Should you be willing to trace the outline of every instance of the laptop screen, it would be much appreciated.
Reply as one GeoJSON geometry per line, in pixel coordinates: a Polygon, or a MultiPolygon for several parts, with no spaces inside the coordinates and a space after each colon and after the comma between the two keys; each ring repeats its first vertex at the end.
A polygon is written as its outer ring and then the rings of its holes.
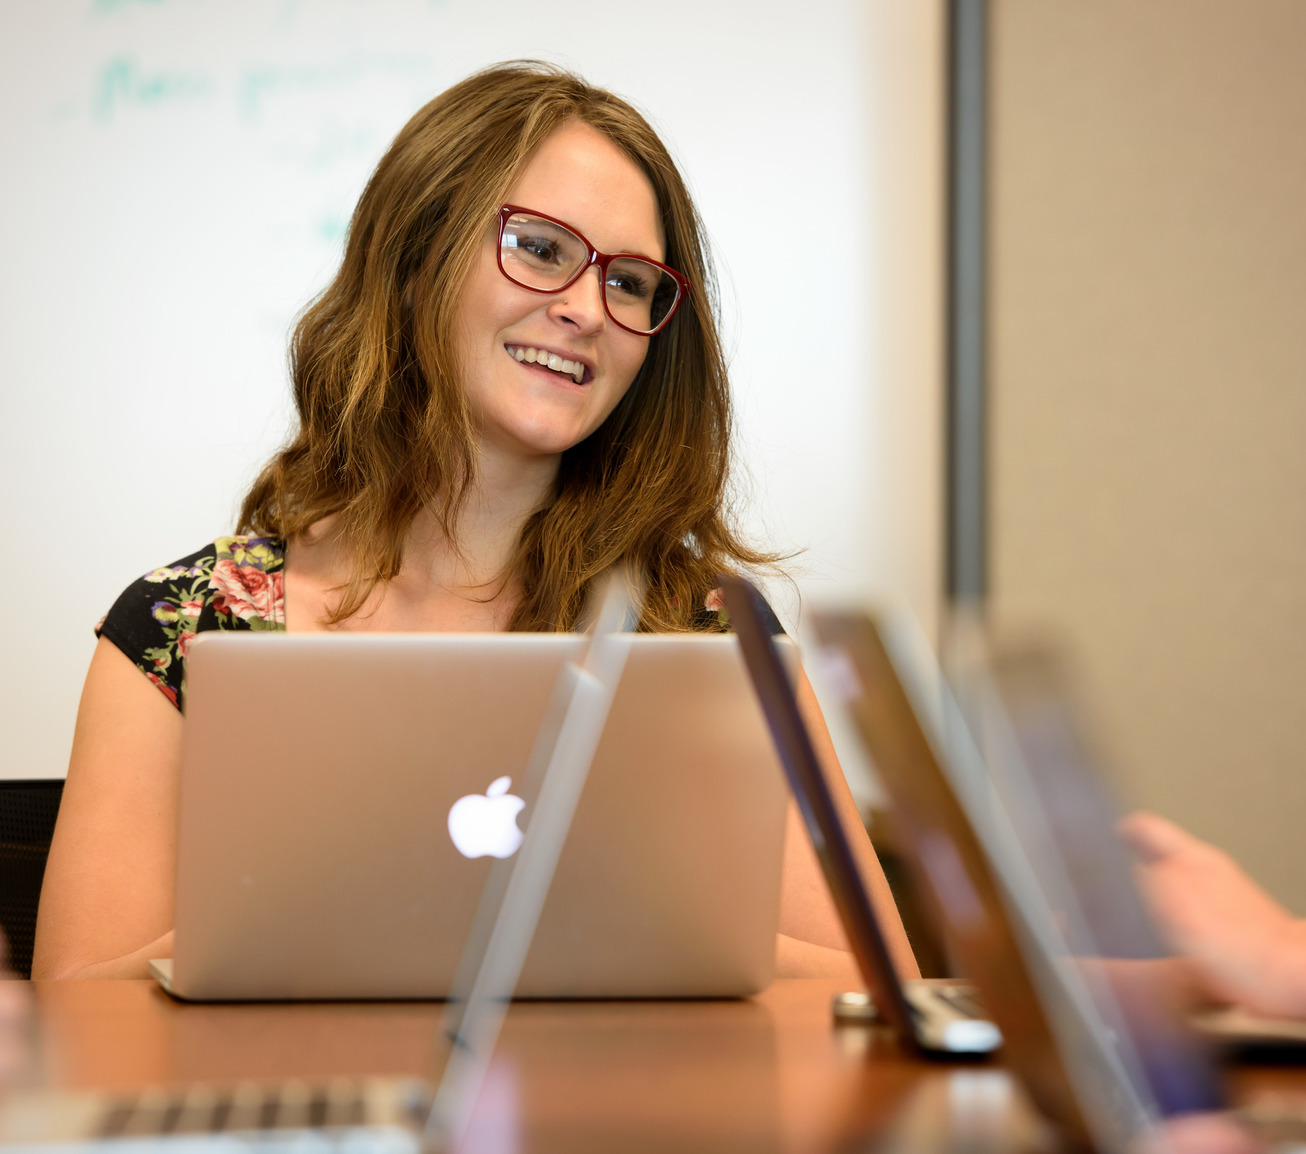
{"type": "Polygon", "coordinates": [[[745,579],[724,573],[719,579],[731,625],[739,637],[745,660],[793,795],[801,813],[862,976],[884,1020],[895,1028],[905,1047],[914,1047],[911,1012],[894,972],[888,946],[883,938],[845,830],[828,788],[788,674],[772,640],[771,611],[757,590],[745,579]]]}
{"type": "Polygon", "coordinates": [[[1180,1008],[1174,1004],[1176,973],[1133,880],[1129,854],[1114,831],[1118,816],[1075,714],[1064,671],[1050,650],[1025,647],[994,653],[957,671],[958,693],[972,702],[971,730],[976,733],[995,802],[1011,835],[1009,851],[1023,858],[1024,891],[1036,887],[1024,900],[1040,902],[1059,931],[1057,949],[1064,965],[1075,966],[1110,1031],[1124,1034],[1162,1116],[1218,1109],[1223,1101],[1211,1056],[1179,1021],[1180,1008]]]}
{"type": "Polygon", "coordinates": [[[1166,1117],[1221,1109],[1224,1102],[1208,1056],[1171,1015],[1163,996],[1168,977],[1113,836],[1101,797],[1081,805],[1082,768],[1048,710],[1015,715],[983,668],[955,696],[920,631],[901,621],[890,627],[863,614],[815,613],[814,626],[822,644],[834,647],[857,673],[859,684],[849,710],[873,756],[906,838],[902,851],[917,867],[967,971],[1007,1040],[1007,1056],[1046,1113],[1105,1149],[1125,1149],[1166,1117]],[[1059,815],[1055,820],[1042,810],[1039,789],[1027,779],[1032,764],[1036,775],[1048,766],[1044,792],[1059,815]],[[1104,887],[1078,896],[1071,878],[1084,876],[1104,887]],[[1076,827],[1064,847],[1056,819],[1076,827]],[[1057,782],[1057,774],[1072,776],[1074,787],[1057,782]],[[1022,758],[1017,733],[1029,735],[1022,758]]]}

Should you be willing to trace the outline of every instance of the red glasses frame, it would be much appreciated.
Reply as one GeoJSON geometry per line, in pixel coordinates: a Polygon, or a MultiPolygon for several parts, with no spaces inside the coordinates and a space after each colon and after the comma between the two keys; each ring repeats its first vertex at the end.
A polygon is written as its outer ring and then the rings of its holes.
{"type": "Polygon", "coordinates": [[[594,265],[598,265],[601,277],[605,283],[609,264],[616,259],[635,259],[657,267],[672,278],[677,287],[677,295],[661,322],[651,330],[634,329],[617,319],[608,305],[605,288],[601,287],[600,295],[605,313],[613,323],[624,330],[640,336],[652,336],[660,332],[667,326],[690,293],[692,286],[690,281],[676,270],[667,265],[641,254],[625,253],[607,254],[600,252],[575,226],[536,210],[517,205],[503,204],[499,209],[498,241],[496,259],[501,272],[511,283],[528,291],[549,295],[564,291],[573,285],[594,265]],[[588,249],[588,259],[569,281],[555,289],[543,289],[524,284],[510,275],[503,266],[503,239],[508,219],[515,214],[524,214],[544,220],[565,229],[577,237],[588,249]]]}

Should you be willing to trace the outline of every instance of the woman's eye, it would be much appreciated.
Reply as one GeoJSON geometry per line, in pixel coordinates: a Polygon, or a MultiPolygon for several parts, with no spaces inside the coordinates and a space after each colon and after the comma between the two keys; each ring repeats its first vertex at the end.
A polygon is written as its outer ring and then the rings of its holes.
{"type": "Polygon", "coordinates": [[[557,263],[559,256],[559,246],[556,241],[543,237],[519,237],[517,241],[518,251],[541,263],[557,263]]]}
{"type": "Polygon", "coordinates": [[[619,272],[610,270],[607,280],[608,291],[616,291],[629,298],[642,300],[647,298],[650,294],[649,280],[636,274],[628,272],[619,272]]]}

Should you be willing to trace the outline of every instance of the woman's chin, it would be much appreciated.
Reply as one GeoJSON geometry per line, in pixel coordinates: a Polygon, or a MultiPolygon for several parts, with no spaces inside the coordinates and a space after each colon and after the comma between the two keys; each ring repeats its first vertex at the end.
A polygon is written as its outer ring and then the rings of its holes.
{"type": "Polygon", "coordinates": [[[551,459],[555,462],[564,452],[578,444],[592,433],[594,429],[579,426],[574,422],[539,422],[505,429],[483,430],[481,439],[485,449],[505,455],[537,460],[551,459]]]}

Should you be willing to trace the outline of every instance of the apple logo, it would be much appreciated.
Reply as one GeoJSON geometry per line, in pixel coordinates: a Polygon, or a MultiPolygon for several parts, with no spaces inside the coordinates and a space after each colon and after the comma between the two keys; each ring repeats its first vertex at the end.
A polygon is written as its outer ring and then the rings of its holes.
{"type": "Polygon", "coordinates": [[[488,855],[500,858],[510,857],[520,847],[524,835],[516,823],[516,815],[526,806],[523,799],[507,792],[512,780],[509,776],[502,776],[491,783],[484,795],[467,795],[457,800],[448,813],[448,830],[456,849],[468,859],[488,855]]]}

